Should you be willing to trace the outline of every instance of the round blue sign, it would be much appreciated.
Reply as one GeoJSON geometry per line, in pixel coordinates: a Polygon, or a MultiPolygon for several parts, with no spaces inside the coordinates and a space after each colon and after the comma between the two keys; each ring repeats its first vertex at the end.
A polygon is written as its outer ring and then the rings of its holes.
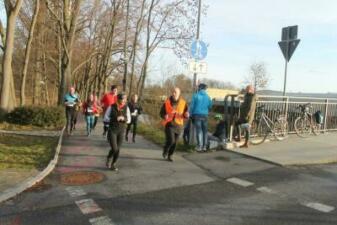
{"type": "Polygon", "coordinates": [[[207,48],[206,44],[202,41],[198,40],[194,41],[193,42],[190,50],[192,58],[196,59],[197,60],[203,60],[207,55],[207,48]]]}

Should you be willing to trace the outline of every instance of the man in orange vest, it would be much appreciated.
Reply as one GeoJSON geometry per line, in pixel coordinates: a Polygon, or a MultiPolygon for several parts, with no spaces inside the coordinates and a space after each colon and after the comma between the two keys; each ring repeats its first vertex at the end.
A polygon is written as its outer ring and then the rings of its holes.
{"type": "Polygon", "coordinates": [[[165,126],[165,130],[166,142],[163,151],[163,159],[167,158],[168,161],[173,161],[172,156],[176,148],[176,145],[178,141],[179,137],[183,130],[184,126],[184,119],[187,119],[189,117],[188,106],[185,100],[180,96],[181,92],[179,88],[175,87],[173,90],[172,94],[164,103],[160,111],[160,115],[163,120],[161,125],[165,126]]]}

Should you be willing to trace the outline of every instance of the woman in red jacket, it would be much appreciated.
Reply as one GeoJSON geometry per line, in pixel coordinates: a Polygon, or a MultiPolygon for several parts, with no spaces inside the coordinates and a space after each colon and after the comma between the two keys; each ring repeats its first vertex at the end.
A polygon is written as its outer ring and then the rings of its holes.
{"type": "Polygon", "coordinates": [[[86,122],[87,136],[90,136],[91,131],[93,128],[94,120],[94,116],[98,111],[97,105],[95,101],[94,102],[94,98],[93,94],[90,94],[87,100],[83,105],[83,112],[85,116],[86,122]]]}

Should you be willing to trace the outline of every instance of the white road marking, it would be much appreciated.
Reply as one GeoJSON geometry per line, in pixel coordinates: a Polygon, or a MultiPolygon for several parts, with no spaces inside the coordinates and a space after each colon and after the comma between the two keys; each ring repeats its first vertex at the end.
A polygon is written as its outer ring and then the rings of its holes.
{"type": "Polygon", "coordinates": [[[102,209],[95,203],[93,199],[82,199],[84,200],[75,201],[75,202],[80,209],[83,214],[88,214],[100,211],[102,211],[102,209]]]}
{"type": "Polygon", "coordinates": [[[245,187],[251,186],[255,184],[253,183],[248,181],[233,177],[234,178],[231,178],[227,179],[228,182],[239,185],[245,187]]]}
{"type": "Polygon", "coordinates": [[[72,197],[77,197],[82,196],[88,194],[85,191],[79,188],[75,187],[67,187],[66,190],[70,195],[72,197]]]}
{"type": "Polygon", "coordinates": [[[93,225],[114,225],[109,217],[105,216],[100,217],[94,218],[89,219],[89,222],[93,225]]]}
{"type": "Polygon", "coordinates": [[[277,192],[267,187],[263,186],[258,188],[257,189],[257,190],[263,193],[274,194],[278,193],[277,192]]]}
{"type": "Polygon", "coordinates": [[[305,203],[300,203],[303,205],[310,208],[323,212],[328,213],[334,210],[335,208],[333,206],[329,206],[324,204],[312,202],[309,202],[305,203]]]}

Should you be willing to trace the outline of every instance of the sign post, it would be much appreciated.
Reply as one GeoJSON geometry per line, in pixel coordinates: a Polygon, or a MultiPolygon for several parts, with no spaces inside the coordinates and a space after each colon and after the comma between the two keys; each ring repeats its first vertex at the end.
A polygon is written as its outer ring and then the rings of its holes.
{"type": "Polygon", "coordinates": [[[285,96],[286,92],[287,72],[288,63],[290,60],[290,59],[295,51],[300,41],[300,39],[297,39],[297,35],[298,27],[297,25],[295,26],[290,26],[282,28],[282,40],[279,42],[278,43],[281,50],[285,59],[285,66],[284,81],[283,96],[285,96]]]}

